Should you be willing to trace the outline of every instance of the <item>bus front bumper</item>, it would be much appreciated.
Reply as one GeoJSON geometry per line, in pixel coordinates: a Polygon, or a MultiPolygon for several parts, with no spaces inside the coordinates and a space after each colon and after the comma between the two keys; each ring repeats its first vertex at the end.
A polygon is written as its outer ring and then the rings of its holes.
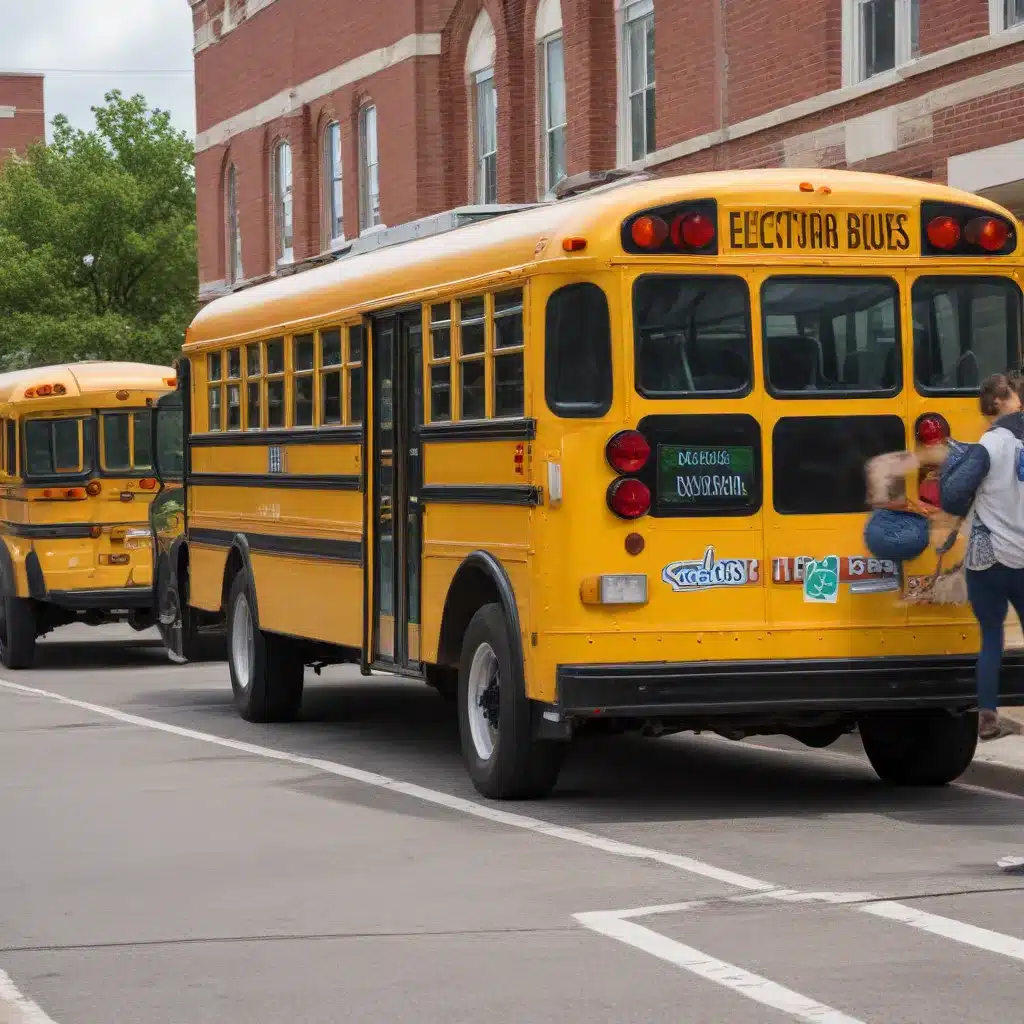
{"type": "MultiPolygon", "coordinates": [[[[557,669],[557,713],[564,718],[695,718],[754,715],[779,718],[795,714],[845,714],[902,709],[937,708],[960,710],[976,706],[975,656],[957,656],[803,660],[763,662],[726,662],[560,665],[557,669]]],[[[1024,705],[1024,650],[1005,652],[1001,674],[1000,706],[1024,705]]]]}

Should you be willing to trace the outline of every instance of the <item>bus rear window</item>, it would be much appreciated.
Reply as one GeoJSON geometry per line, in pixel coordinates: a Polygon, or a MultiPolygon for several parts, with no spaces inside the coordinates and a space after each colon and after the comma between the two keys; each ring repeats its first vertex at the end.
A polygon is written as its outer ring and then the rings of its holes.
{"type": "Polygon", "coordinates": [[[639,393],[653,399],[723,395],[738,397],[748,392],[752,383],[749,291],[745,282],[739,278],[704,276],[646,275],[636,281],[633,291],[635,343],[636,387],[639,393]]]}
{"type": "Polygon", "coordinates": [[[91,471],[93,443],[93,421],[89,419],[28,420],[24,426],[26,465],[26,475],[30,477],[60,475],[77,475],[91,471]]]}
{"type": "Polygon", "coordinates": [[[101,414],[102,433],[103,469],[108,472],[130,472],[151,469],[152,460],[150,450],[150,420],[148,414],[120,412],[101,414]]]}
{"type": "Polygon", "coordinates": [[[913,284],[912,295],[915,380],[918,390],[927,394],[976,391],[987,376],[1019,365],[1021,291],[1011,279],[992,277],[921,277],[913,284]]]}
{"type": "Polygon", "coordinates": [[[763,335],[767,389],[774,395],[805,396],[824,393],[853,395],[892,394],[899,390],[901,379],[897,283],[888,278],[806,277],[775,277],[765,282],[762,289],[763,335]]]}

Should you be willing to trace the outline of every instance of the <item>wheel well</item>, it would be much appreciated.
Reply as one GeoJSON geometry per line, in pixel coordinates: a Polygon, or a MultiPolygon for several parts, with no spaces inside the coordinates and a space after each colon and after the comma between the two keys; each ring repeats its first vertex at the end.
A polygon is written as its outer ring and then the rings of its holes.
{"type": "Polygon", "coordinates": [[[225,567],[222,587],[221,604],[221,610],[226,616],[228,598],[236,575],[245,568],[245,562],[241,552],[238,547],[231,547],[225,567]]]}
{"type": "Polygon", "coordinates": [[[463,639],[472,617],[483,606],[492,603],[501,603],[498,587],[493,577],[477,565],[462,565],[456,574],[448,591],[442,621],[438,657],[439,664],[457,667],[461,657],[463,639]]]}

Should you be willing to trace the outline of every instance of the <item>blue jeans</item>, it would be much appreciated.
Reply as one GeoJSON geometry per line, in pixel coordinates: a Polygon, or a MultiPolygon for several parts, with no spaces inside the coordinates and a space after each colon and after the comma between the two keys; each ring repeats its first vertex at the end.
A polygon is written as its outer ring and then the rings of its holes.
{"type": "Polygon", "coordinates": [[[998,705],[1000,672],[1003,652],[1004,624],[1010,603],[1024,626],[1024,569],[1012,569],[998,563],[987,570],[966,570],[966,577],[969,599],[981,630],[982,642],[977,664],[978,708],[985,710],[996,710],[998,705]]]}

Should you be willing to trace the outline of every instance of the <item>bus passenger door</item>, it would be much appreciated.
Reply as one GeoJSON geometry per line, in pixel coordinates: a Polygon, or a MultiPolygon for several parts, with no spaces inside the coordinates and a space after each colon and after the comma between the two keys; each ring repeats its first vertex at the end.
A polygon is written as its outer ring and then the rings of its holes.
{"type": "Polygon", "coordinates": [[[374,318],[372,326],[372,457],[370,478],[372,487],[373,537],[370,547],[373,594],[371,664],[400,669],[416,668],[419,660],[420,491],[421,463],[418,430],[423,418],[421,312],[418,308],[374,318]]]}
{"type": "Polygon", "coordinates": [[[189,409],[188,360],[182,360],[179,369],[179,384],[176,390],[158,399],[153,412],[151,448],[155,471],[160,487],[151,504],[149,513],[153,542],[153,581],[158,627],[167,648],[180,657],[186,656],[182,625],[183,613],[180,584],[176,577],[177,555],[185,534],[188,418],[189,409]]]}

